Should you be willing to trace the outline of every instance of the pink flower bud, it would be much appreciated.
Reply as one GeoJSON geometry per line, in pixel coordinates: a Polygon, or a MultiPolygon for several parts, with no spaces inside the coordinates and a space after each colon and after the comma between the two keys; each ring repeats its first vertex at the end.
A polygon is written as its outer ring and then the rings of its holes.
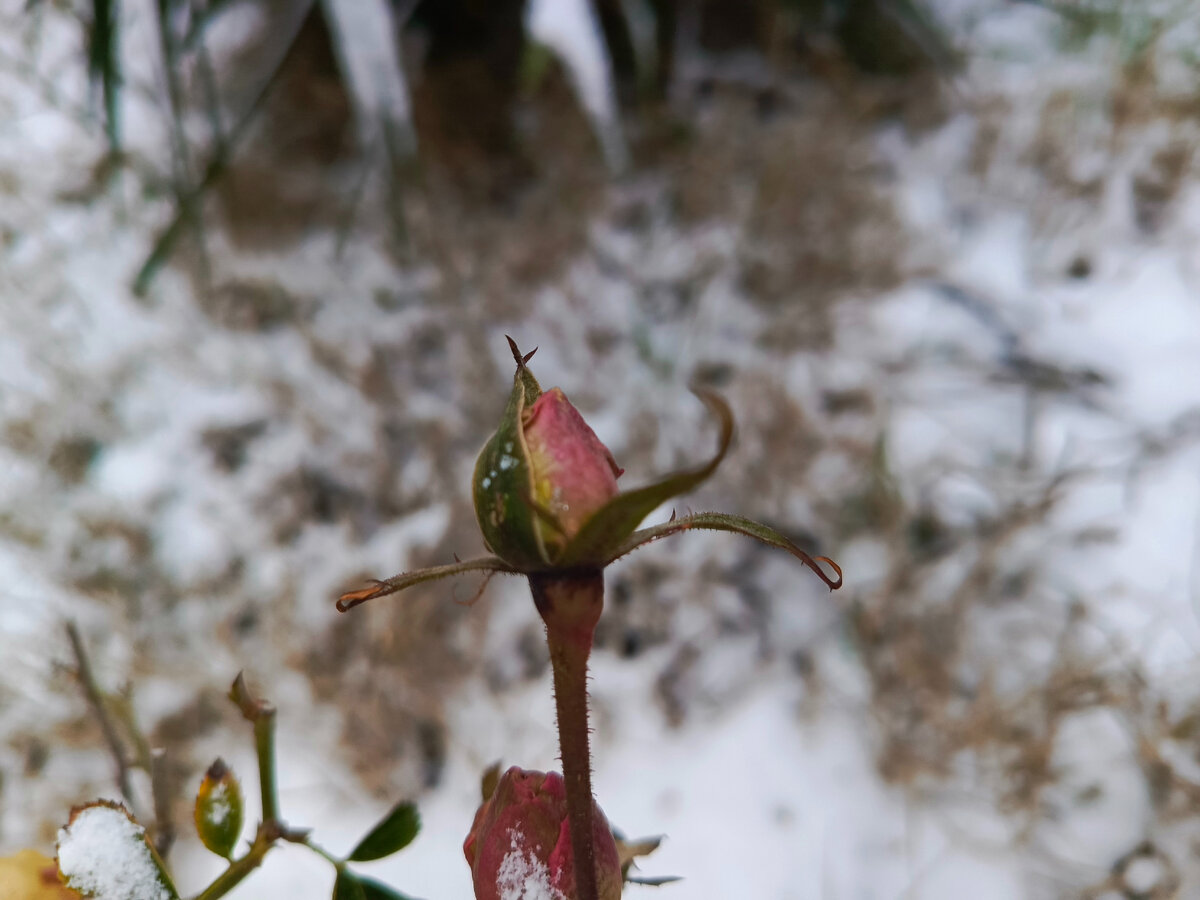
{"type": "MultiPolygon", "coordinates": [[[[476,900],[498,900],[508,897],[546,897],[555,900],[576,900],[574,863],[567,817],[565,783],[559,773],[543,773],[513,767],[503,774],[493,794],[479,807],[470,833],[464,844],[464,852],[472,871],[476,900]]],[[[593,801],[593,829],[600,900],[619,900],[623,881],[617,848],[605,815],[593,801]]]]}
{"type": "Polygon", "coordinates": [[[593,515],[618,494],[616,479],[621,473],[610,453],[559,388],[544,393],[526,364],[533,353],[523,355],[509,340],[517,365],[512,394],[496,431],[482,449],[476,464],[473,483],[476,514],[487,548],[509,566],[526,573],[555,569],[567,545],[593,515]]]}
{"type": "Polygon", "coordinates": [[[574,536],[591,515],[618,493],[617,478],[622,472],[610,452],[559,388],[553,388],[538,398],[524,417],[523,430],[529,456],[535,501],[553,516],[560,529],[555,529],[546,522],[539,522],[547,546],[564,543],[574,536]]]}

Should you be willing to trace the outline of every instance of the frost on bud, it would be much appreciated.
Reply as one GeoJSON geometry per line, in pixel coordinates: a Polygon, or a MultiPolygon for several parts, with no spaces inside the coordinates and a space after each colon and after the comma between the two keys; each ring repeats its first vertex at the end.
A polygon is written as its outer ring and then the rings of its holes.
{"type": "Polygon", "coordinates": [[[227,859],[231,857],[243,827],[243,797],[237,777],[219,757],[207,771],[201,783],[196,799],[194,810],[194,821],[200,840],[208,850],[227,859]]]}
{"type": "Polygon", "coordinates": [[[474,499],[478,522],[489,549],[507,563],[525,572],[553,568],[563,549],[585,522],[618,493],[616,479],[621,473],[612,456],[558,387],[544,393],[526,365],[532,353],[523,356],[510,339],[517,368],[513,390],[498,429],[482,450],[474,472],[474,499]]]}
{"type": "Polygon", "coordinates": [[[0,858],[0,897],[4,900],[79,900],[80,894],[62,885],[54,860],[28,848],[8,857],[0,858]]]}
{"type": "MultiPolygon", "coordinates": [[[[476,900],[499,900],[506,897],[548,897],[557,900],[576,900],[574,863],[567,817],[565,783],[558,773],[544,773],[512,767],[500,779],[493,794],[480,806],[463,850],[472,872],[476,900]]],[[[593,829],[600,900],[618,900],[622,890],[622,868],[616,845],[605,815],[593,801],[593,829]]]]}

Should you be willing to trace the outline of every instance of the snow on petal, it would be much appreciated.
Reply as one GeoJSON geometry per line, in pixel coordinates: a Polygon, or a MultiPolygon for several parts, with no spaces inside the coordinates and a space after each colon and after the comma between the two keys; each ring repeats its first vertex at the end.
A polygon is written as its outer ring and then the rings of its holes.
{"type": "Polygon", "coordinates": [[[502,860],[497,875],[496,885],[499,890],[500,900],[566,900],[564,894],[552,885],[549,871],[545,863],[531,852],[525,850],[523,837],[513,831],[511,848],[502,860]]]}

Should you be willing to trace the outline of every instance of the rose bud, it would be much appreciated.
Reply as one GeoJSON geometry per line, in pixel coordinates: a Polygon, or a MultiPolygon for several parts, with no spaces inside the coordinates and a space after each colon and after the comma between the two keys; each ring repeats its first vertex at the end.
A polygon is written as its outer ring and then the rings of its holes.
{"type": "Polygon", "coordinates": [[[529,453],[534,501],[552,516],[558,528],[550,528],[548,517],[538,520],[543,540],[552,553],[577,533],[584,522],[619,491],[616,480],[622,473],[610,452],[559,388],[554,388],[540,396],[524,417],[524,434],[529,453]]]}
{"type": "Polygon", "coordinates": [[[545,625],[552,672],[564,777],[510,770],[480,810],[463,849],[472,868],[477,898],[540,896],[578,900],[610,900],[620,895],[620,867],[613,837],[591,794],[587,670],[595,629],[604,608],[603,568],[634,550],[669,536],[702,529],[740,533],[793,554],[832,590],[842,586],[841,569],[828,557],[812,557],[778,530],[739,516],[716,512],[693,513],[640,529],[640,525],[658,506],[699,486],[715,471],[730,447],[735,426],[730,406],[717,394],[697,387],[694,391],[720,425],[716,452],[702,464],[674,472],[641,487],[618,491],[615,479],[621,474],[611,455],[560,390],[543,391],[527,365],[534,353],[522,354],[510,337],[508,341],[517,367],[512,389],[498,428],[482,449],[473,472],[473,501],[483,538],[491,555],[409,571],[342,594],[336,604],[340,611],[423,583],[468,573],[485,573],[483,584],[496,572],[527,576],[534,604],[545,625]],[[527,891],[518,877],[535,879],[527,891]],[[575,869],[572,860],[590,861],[575,869]]]}
{"type": "Polygon", "coordinates": [[[513,391],[499,428],[482,450],[475,467],[474,494],[477,517],[487,545],[505,562],[529,572],[553,567],[566,544],[577,534],[585,522],[618,493],[616,479],[622,472],[609,451],[558,387],[544,393],[525,364],[531,354],[523,357],[514,349],[518,365],[513,391]]]}
{"type": "MultiPolygon", "coordinates": [[[[499,900],[505,896],[552,897],[556,900],[577,900],[574,860],[567,817],[565,780],[557,773],[544,773],[512,767],[503,774],[492,795],[479,808],[463,850],[472,872],[476,900],[499,900]]],[[[616,844],[605,816],[593,800],[592,816],[598,895],[599,900],[616,900],[621,896],[623,878],[616,844]]]]}

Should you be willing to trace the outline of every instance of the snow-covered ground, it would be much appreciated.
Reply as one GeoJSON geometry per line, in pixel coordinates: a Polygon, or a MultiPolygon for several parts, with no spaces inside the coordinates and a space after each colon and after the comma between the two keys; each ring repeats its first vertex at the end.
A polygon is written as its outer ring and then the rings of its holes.
{"type": "MultiPolygon", "coordinates": [[[[0,22],[0,752],[0,852],[50,847],[71,803],[113,793],[110,764],[84,702],[68,676],[64,618],[78,620],[103,684],[129,684],[139,722],[180,757],[179,822],[205,765],[220,753],[243,778],[255,820],[251,737],[221,696],[240,668],[278,705],[282,814],[334,851],[347,850],[399,795],[419,800],[425,829],[409,850],[361,870],[427,900],[471,895],[461,848],[478,796],[479,773],[496,759],[542,769],[556,767],[549,674],[522,582],[497,579],[474,607],[453,604],[475,587],[443,585],[337,616],[331,598],[363,579],[476,551],[466,496],[475,452],[505,400],[510,365],[504,332],[533,348],[540,381],[566,389],[636,483],[707,451],[712,432],[685,386],[697,374],[722,388],[737,413],[740,439],[716,478],[688,503],[767,519],[840,561],[847,585],[832,596],[796,564],[728,535],[686,534],[615,565],[593,681],[597,799],[626,835],[667,834],[644,872],[685,876],[683,884],[628,892],[709,898],[990,898],[1186,896],[1200,890],[1193,845],[1200,829],[1200,622],[1200,168],[1191,106],[1200,78],[1183,49],[1198,17],[1183,4],[1162,4],[1158,43],[1138,57],[1143,7],[1125,6],[1124,26],[1063,50],[1064,20],[1036,4],[941,3],[970,59],[931,123],[918,126],[812,83],[748,154],[691,161],[708,175],[637,169],[603,189],[580,242],[537,285],[495,288],[504,260],[473,259],[472,236],[432,257],[398,261],[381,240],[313,228],[295,247],[252,253],[215,225],[208,234],[211,297],[179,269],[164,268],[141,299],[130,284],[171,204],[145,171],[168,143],[152,67],[129,75],[126,127],[133,164],[113,181],[93,183],[103,131],[89,116],[78,28],[46,4],[0,22]],[[792,254],[805,262],[772,301],[757,295],[756,264],[792,254]],[[715,215],[681,213],[715,179],[730,182],[715,215]],[[805,281],[844,249],[849,278],[805,281]]],[[[326,897],[333,871],[301,848],[283,847],[233,897],[326,897]]],[[[181,888],[198,889],[222,867],[193,840],[181,839],[171,858],[181,888]]],[[[744,114],[720,96],[698,120],[701,146],[744,114]]],[[[140,4],[127,4],[131,46],[153,48],[140,4]]]]}

